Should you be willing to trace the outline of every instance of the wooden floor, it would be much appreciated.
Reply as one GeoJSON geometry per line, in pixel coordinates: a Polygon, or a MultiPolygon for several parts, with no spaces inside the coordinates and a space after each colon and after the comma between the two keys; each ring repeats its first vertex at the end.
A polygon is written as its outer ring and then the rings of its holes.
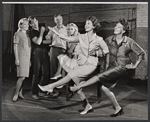
{"type": "Polygon", "coordinates": [[[83,107],[77,94],[74,95],[70,100],[71,101],[66,101],[65,96],[65,92],[64,87],[61,91],[61,95],[57,98],[51,98],[53,97],[46,98],[42,98],[41,96],[40,100],[34,100],[31,96],[31,79],[26,79],[24,83],[24,90],[23,92],[26,99],[27,100],[23,100],[19,99],[17,102],[13,102],[12,99],[15,89],[15,84],[17,79],[16,76],[15,76],[11,74],[4,77],[3,76],[2,87],[2,120],[37,120],[35,121],[42,120],[148,120],[148,94],[147,85],[141,85],[141,83],[137,84],[130,85],[123,81],[120,81],[117,86],[113,89],[114,94],[115,94],[118,101],[123,108],[124,110],[124,114],[120,116],[116,117],[110,117],[110,116],[114,111],[114,109],[112,105],[105,95],[102,92],[102,96],[99,104],[97,101],[96,86],[96,84],[92,85],[85,88],[83,90],[93,107],[93,111],[85,115],[80,115],[79,112],[83,110],[83,107]]]}

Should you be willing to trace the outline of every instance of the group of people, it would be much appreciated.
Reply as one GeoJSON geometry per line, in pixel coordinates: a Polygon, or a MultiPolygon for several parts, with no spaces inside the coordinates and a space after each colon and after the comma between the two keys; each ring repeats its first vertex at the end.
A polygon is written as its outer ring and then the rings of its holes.
{"type": "Polygon", "coordinates": [[[99,86],[114,106],[116,111],[110,117],[115,117],[124,113],[122,108],[117,101],[113,93],[110,88],[114,87],[119,79],[125,75],[130,69],[135,69],[145,57],[145,52],[134,40],[127,36],[129,28],[128,22],[124,19],[120,19],[114,28],[114,35],[109,37],[104,41],[102,37],[101,37],[96,34],[99,30],[101,25],[98,20],[95,16],[91,16],[87,17],[85,24],[85,34],[81,34],[78,32],[78,28],[76,24],[70,23],[66,26],[63,25],[63,19],[61,15],[57,15],[53,17],[56,24],[56,27],[48,27],[49,31],[48,33],[45,33],[45,29],[43,26],[39,30],[38,21],[35,17],[24,18],[19,21],[18,26],[18,30],[14,36],[14,45],[15,61],[17,68],[17,75],[19,78],[16,85],[16,91],[12,101],[17,101],[18,97],[24,99],[22,92],[22,85],[25,78],[29,76],[30,62],[30,58],[32,58],[33,67],[32,90],[32,97],[35,99],[39,99],[39,93],[44,94],[48,92],[53,93],[55,88],[62,88],[67,82],[74,81],[74,86],[69,87],[70,91],[76,91],[80,98],[83,102],[84,106],[84,110],[80,114],[82,115],[87,114],[91,109],[92,111],[92,106],[89,102],[82,90],[85,87],[100,81],[100,86],[99,86]],[[90,80],[85,81],[96,69],[98,65],[99,57],[105,57],[105,71],[96,75],[89,79],[90,80]],[[138,56],[138,58],[135,64],[132,63],[130,57],[131,52],[135,52],[138,56]],[[49,79],[54,79],[55,82],[49,84],[49,79]],[[61,71],[65,71],[67,74],[63,75],[61,71]],[[28,31],[29,26],[32,28],[28,31]],[[32,46],[32,52],[31,49],[31,44],[32,46]],[[56,80],[59,78],[58,82],[56,80]]]}

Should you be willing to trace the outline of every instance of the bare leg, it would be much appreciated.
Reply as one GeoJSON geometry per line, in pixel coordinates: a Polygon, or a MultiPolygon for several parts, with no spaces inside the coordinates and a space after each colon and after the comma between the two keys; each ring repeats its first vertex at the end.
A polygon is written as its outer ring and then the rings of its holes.
{"type": "Polygon", "coordinates": [[[25,99],[22,93],[23,88],[21,88],[19,93],[19,97],[23,99],[25,99]]]}
{"type": "Polygon", "coordinates": [[[16,87],[16,91],[14,96],[13,99],[14,102],[17,101],[20,90],[22,86],[23,82],[25,78],[26,77],[21,77],[17,80],[16,87]]]}
{"type": "Polygon", "coordinates": [[[56,76],[61,74],[62,68],[60,65],[60,63],[57,70],[57,71],[55,75],[56,76]]]}
{"type": "Polygon", "coordinates": [[[102,90],[111,102],[115,107],[116,111],[115,109],[115,115],[119,110],[120,112],[121,108],[116,99],[114,94],[112,93],[114,92],[112,92],[106,87],[102,85],[101,90],[102,88],[102,90]]]}
{"type": "MultiPolygon", "coordinates": [[[[79,114],[83,115],[87,113],[88,113],[88,110],[89,112],[92,108],[92,107],[89,102],[84,93],[82,90],[82,89],[78,90],[77,92],[80,98],[83,102],[83,106],[85,107],[84,111],[83,111],[79,114]]],[[[82,84],[86,81],[83,81],[78,84],[82,84]]]]}
{"type": "Polygon", "coordinates": [[[71,80],[71,77],[68,75],[66,75],[66,76],[56,82],[53,83],[48,85],[42,86],[38,85],[41,90],[44,91],[53,92],[53,90],[54,88],[67,83],[71,80]]]}
{"type": "Polygon", "coordinates": [[[55,77],[50,78],[53,79],[59,79],[57,78],[62,77],[61,73],[62,69],[61,65],[58,63],[58,67],[57,71],[54,76],[55,77]]]}
{"type": "MultiPolygon", "coordinates": [[[[113,105],[114,105],[116,110],[115,113],[117,113],[121,108],[116,99],[113,93],[107,88],[103,86],[101,88],[106,95],[109,99],[113,105]]],[[[82,88],[93,84],[99,81],[100,81],[98,77],[96,76],[93,77],[84,83],[77,85],[79,86],[70,87],[71,92],[72,91],[76,91],[82,88]]]]}
{"type": "Polygon", "coordinates": [[[71,92],[72,91],[76,91],[79,90],[79,89],[93,84],[99,81],[100,81],[98,77],[96,76],[93,77],[85,82],[85,83],[80,84],[76,86],[70,87],[71,92]]]}
{"type": "Polygon", "coordinates": [[[81,89],[77,92],[80,98],[83,102],[83,106],[86,108],[80,113],[82,115],[87,114],[91,109],[92,111],[92,107],[89,102],[82,90],[81,89]]]}

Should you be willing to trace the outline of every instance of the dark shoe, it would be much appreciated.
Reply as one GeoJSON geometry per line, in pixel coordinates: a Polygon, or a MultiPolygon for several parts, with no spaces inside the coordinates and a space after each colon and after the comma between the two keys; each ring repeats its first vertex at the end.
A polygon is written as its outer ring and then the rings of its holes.
{"type": "Polygon", "coordinates": [[[122,107],[116,114],[112,114],[111,117],[116,117],[120,115],[124,114],[122,107]]]}
{"type": "Polygon", "coordinates": [[[32,95],[32,98],[36,100],[40,99],[39,98],[38,95],[32,95]]]}

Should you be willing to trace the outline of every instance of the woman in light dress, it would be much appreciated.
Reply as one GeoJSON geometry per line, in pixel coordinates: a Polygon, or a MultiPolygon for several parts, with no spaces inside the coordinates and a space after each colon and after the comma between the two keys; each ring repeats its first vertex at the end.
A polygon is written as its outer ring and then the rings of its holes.
{"type": "MultiPolygon", "coordinates": [[[[86,33],[84,34],[79,34],[75,36],[70,36],[70,37],[62,35],[63,34],[58,34],[54,29],[50,28],[54,33],[55,33],[61,38],[70,43],[79,43],[79,48],[80,52],[77,56],[77,62],[78,66],[72,70],[70,70],[66,76],[56,82],[45,86],[40,86],[39,84],[39,88],[43,91],[53,92],[53,90],[54,88],[67,83],[72,80],[73,80],[76,85],[83,82],[80,82],[85,80],[85,78],[86,78],[96,70],[98,63],[98,58],[96,55],[96,51],[100,50],[104,52],[102,53],[105,55],[109,53],[108,47],[107,46],[102,37],[98,36],[96,33],[99,29],[100,28],[100,24],[95,16],[90,16],[86,19],[85,28],[86,33]]],[[[89,103],[87,99],[82,91],[82,89],[81,89],[76,92],[79,94],[80,99],[84,102],[85,106],[85,109],[79,114],[85,114],[92,109],[92,107],[89,103]]]]}
{"type": "MultiPolygon", "coordinates": [[[[62,54],[58,56],[58,59],[60,63],[60,66],[59,66],[57,71],[55,75],[56,76],[50,79],[55,79],[56,81],[59,77],[63,77],[62,76],[61,74],[62,68],[67,72],[68,72],[78,66],[77,63],[77,55],[79,52],[79,47],[78,43],[68,43],[68,49],[67,53],[69,54],[62,54]]],[[[73,23],[69,23],[67,26],[68,34],[68,36],[77,36],[79,34],[77,25],[73,23]]],[[[60,86],[59,88],[61,88],[60,86]]]]}
{"type": "Polygon", "coordinates": [[[19,98],[24,99],[24,97],[22,93],[23,85],[22,87],[23,82],[26,77],[29,77],[30,62],[31,52],[31,43],[27,33],[27,31],[29,27],[28,23],[28,19],[27,18],[23,18],[19,20],[18,24],[18,28],[17,32],[14,35],[14,48],[15,60],[15,64],[17,68],[17,77],[19,77],[16,84],[16,89],[15,94],[13,98],[13,100],[15,103],[18,99],[18,97],[21,97],[19,98]]]}

